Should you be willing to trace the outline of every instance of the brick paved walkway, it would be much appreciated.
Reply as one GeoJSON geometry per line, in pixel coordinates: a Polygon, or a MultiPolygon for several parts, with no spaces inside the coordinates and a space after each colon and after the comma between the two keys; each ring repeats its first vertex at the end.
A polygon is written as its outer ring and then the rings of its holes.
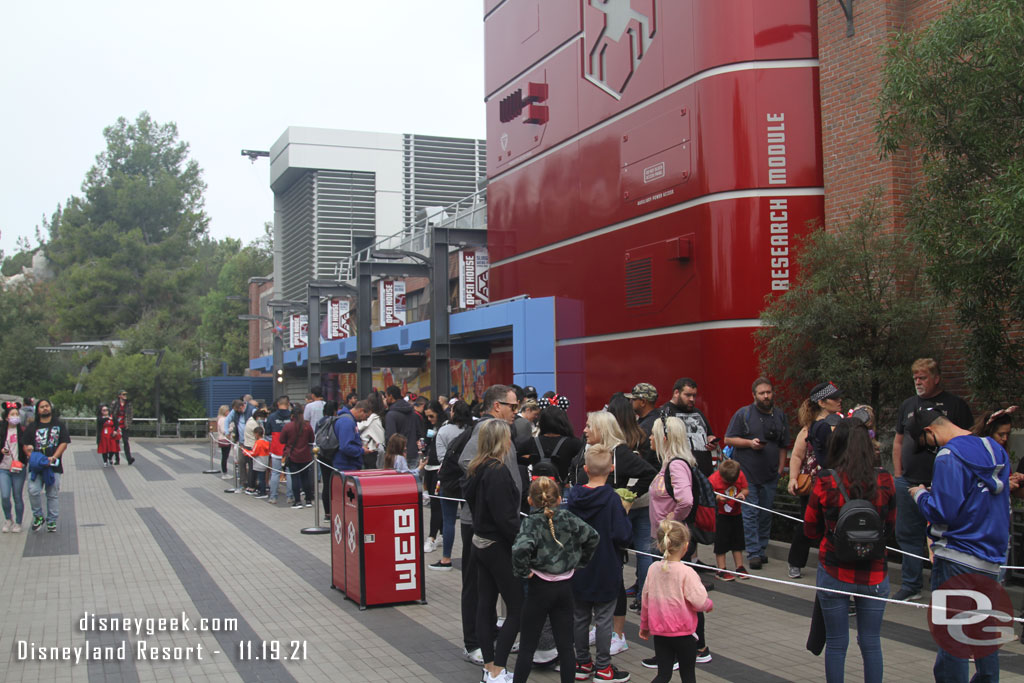
{"type": "MultiPolygon", "coordinates": [[[[141,439],[132,443],[139,459],[135,465],[104,469],[88,440],[77,440],[66,458],[59,531],[0,535],[0,590],[7,599],[0,626],[0,678],[9,681],[462,681],[472,683],[480,679],[480,669],[462,659],[458,572],[426,572],[428,604],[375,608],[362,612],[331,588],[329,535],[301,535],[299,529],[312,524],[312,511],[287,509],[283,493],[275,507],[245,495],[223,493],[226,483],[217,476],[200,473],[210,465],[205,443],[141,439]],[[187,618],[194,630],[202,619],[237,619],[235,630],[216,632],[111,633],[78,623],[86,613],[102,618],[187,618]],[[125,642],[126,661],[19,661],[19,640],[47,647],[116,647],[125,642]],[[282,654],[292,655],[292,641],[305,642],[304,661],[256,661],[264,641],[280,641],[282,654]],[[138,658],[139,641],[149,648],[193,648],[192,660],[165,662],[138,658]],[[239,660],[239,642],[252,642],[253,659],[239,660]]],[[[813,591],[752,580],[719,584],[712,594],[716,607],[708,622],[708,640],[715,659],[697,668],[701,681],[824,681],[823,661],[804,650],[813,591]]],[[[883,628],[886,681],[928,681],[935,652],[922,610],[890,605],[883,628]]],[[[630,614],[627,629],[630,649],[614,658],[617,666],[633,673],[633,681],[651,681],[654,671],[641,668],[640,660],[653,652],[638,636],[638,616],[630,614]]],[[[1002,651],[1002,681],[1024,681],[1024,646],[1014,642],[1002,651]]],[[[764,575],[785,579],[785,547],[773,548],[764,575]]],[[[852,633],[846,673],[850,681],[862,680],[860,656],[852,633]]],[[[530,679],[552,683],[559,679],[554,671],[538,670],[530,679]]],[[[702,548],[703,560],[712,559],[708,548],[702,548]]],[[[811,570],[800,583],[813,583],[811,570]]]]}

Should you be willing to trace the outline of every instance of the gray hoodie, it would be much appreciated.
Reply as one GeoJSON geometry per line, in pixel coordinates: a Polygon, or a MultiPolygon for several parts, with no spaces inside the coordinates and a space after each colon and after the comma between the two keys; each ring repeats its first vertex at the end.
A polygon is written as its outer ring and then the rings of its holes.
{"type": "MultiPolygon", "coordinates": [[[[459,459],[459,465],[463,472],[467,471],[469,463],[476,457],[478,450],[479,426],[491,419],[495,419],[492,415],[484,414],[473,426],[473,432],[459,459]]],[[[513,475],[512,477],[516,490],[517,499],[522,500],[522,481],[520,476],[515,445],[513,443],[504,458],[504,464],[513,475]]],[[[463,505],[460,519],[462,524],[472,524],[472,515],[468,505],[463,505]]]]}

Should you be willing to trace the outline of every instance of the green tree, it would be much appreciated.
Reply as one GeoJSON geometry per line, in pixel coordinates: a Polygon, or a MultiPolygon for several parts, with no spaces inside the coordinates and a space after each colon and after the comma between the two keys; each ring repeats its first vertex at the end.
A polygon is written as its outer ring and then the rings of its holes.
{"type": "Polygon", "coordinates": [[[986,402],[1018,400],[1024,390],[1024,227],[1024,0],[968,0],[953,4],[946,13],[921,32],[899,35],[887,55],[877,128],[882,152],[890,155],[905,147],[920,156],[923,182],[918,185],[906,213],[911,236],[925,255],[929,280],[969,335],[965,347],[969,379],[976,397],[986,402]]]}
{"type": "Polygon", "coordinates": [[[251,277],[266,275],[273,268],[270,252],[258,242],[242,247],[238,241],[226,240],[220,244],[225,259],[218,275],[216,286],[200,299],[202,320],[199,331],[199,338],[203,352],[208,361],[205,368],[206,374],[218,374],[220,362],[228,362],[229,373],[240,374],[248,367],[249,358],[248,339],[248,324],[238,319],[238,315],[249,312],[248,305],[244,301],[228,300],[227,296],[244,296],[248,289],[248,281],[251,277]]]}
{"type": "Polygon", "coordinates": [[[112,401],[120,389],[127,390],[132,400],[136,417],[155,417],[155,377],[160,374],[160,399],[162,420],[175,420],[181,417],[195,417],[201,415],[201,409],[195,396],[193,384],[194,375],[190,360],[173,350],[166,351],[158,369],[155,356],[125,350],[113,355],[104,356],[83,380],[82,401],[94,410],[100,405],[112,401]]]}
{"type": "Polygon", "coordinates": [[[805,240],[798,257],[798,275],[791,289],[770,301],[761,316],[763,326],[755,333],[762,367],[772,377],[789,386],[794,397],[803,398],[806,390],[820,381],[835,381],[851,399],[868,403],[876,409],[880,423],[888,423],[900,401],[907,395],[909,368],[914,359],[927,354],[933,307],[919,261],[904,236],[881,234],[882,216],[876,191],[866,199],[850,223],[833,231],[815,230],[805,240]]]}
{"type": "Polygon", "coordinates": [[[48,346],[46,326],[50,312],[46,305],[46,284],[36,284],[34,290],[22,287],[0,292],[0,328],[4,331],[0,338],[0,392],[24,396],[48,396],[57,390],[73,384],[72,378],[81,365],[75,354],[63,353],[52,354],[37,350],[36,346],[48,346]]]}
{"type": "Polygon", "coordinates": [[[49,222],[49,240],[44,248],[59,276],[54,290],[57,333],[102,338],[154,315],[161,317],[170,338],[179,338],[189,325],[174,309],[185,304],[193,289],[197,265],[196,248],[207,229],[208,219],[203,210],[204,185],[198,163],[188,158],[188,144],[179,141],[175,123],[160,125],[144,112],[132,123],[123,118],[104,130],[107,149],[98,155],[82,186],[83,196],[71,197],[49,222]]]}

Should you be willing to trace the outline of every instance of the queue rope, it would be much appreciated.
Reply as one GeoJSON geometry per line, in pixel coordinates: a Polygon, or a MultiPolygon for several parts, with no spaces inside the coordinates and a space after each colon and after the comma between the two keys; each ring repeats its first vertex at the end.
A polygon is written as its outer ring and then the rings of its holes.
{"type": "MultiPolygon", "coordinates": [[[[905,605],[920,609],[932,608],[945,611],[953,611],[957,614],[967,614],[984,613],[976,610],[956,610],[950,607],[933,606],[928,603],[919,603],[878,596],[874,596],[790,581],[755,574],[716,568],[716,570],[740,577],[745,577],[778,584],[797,587],[802,589],[826,592],[855,598],[860,597],[890,603],[905,605]]],[[[626,547],[627,552],[637,555],[643,555],[658,560],[664,559],[663,556],[626,547]]],[[[424,493],[425,497],[466,503],[465,499],[446,497],[432,494],[424,493]]],[[[692,562],[680,560],[685,564],[694,568],[706,568],[706,566],[692,562]]],[[[1008,617],[1008,619],[1017,622],[1024,622],[1024,617],[1008,617]]],[[[727,496],[723,496],[740,502],[744,501],[727,496]]],[[[525,513],[521,512],[521,516],[529,516],[525,513]]]]}
{"type": "MultiPolygon", "coordinates": [[[[297,474],[304,471],[318,461],[315,458],[298,470],[278,470],[269,465],[266,466],[267,471],[272,471],[279,474],[297,474]]],[[[246,456],[254,459],[257,456],[253,456],[252,451],[247,451],[242,445],[234,444],[238,450],[242,452],[246,456]]]]}

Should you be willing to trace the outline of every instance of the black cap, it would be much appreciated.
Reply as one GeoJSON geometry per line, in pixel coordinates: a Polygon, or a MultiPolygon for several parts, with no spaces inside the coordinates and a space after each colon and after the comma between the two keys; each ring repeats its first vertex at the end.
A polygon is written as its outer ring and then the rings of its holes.
{"type": "Polygon", "coordinates": [[[911,416],[908,420],[905,426],[905,431],[916,444],[924,432],[925,428],[931,425],[937,420],[945,417],[941,411],[933,406],[919,407],[911,416]]]}

